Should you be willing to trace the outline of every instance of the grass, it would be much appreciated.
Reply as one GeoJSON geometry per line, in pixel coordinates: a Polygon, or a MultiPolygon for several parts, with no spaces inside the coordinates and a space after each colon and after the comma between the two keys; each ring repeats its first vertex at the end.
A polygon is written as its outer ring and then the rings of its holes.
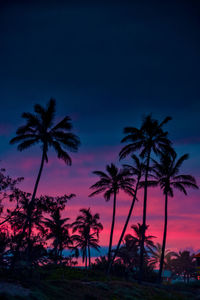
{"type": "MultiPolygon", "coordinates": [[[[196,300],[200,299],[200,287],[199,283],[193,283],[190,285],[179,284],[171,286],[165,286],[159,287],[153,284],[141,285],[135,282],[128,282],[122,279],[116,278],[107,279],[103,272],[91,270],[87,272],[83,270],[75,268],[63,268],[52,266],[46,266],[48,267],[38,269],[36,273],[32,273],[31,281],[28,277],[22,278],[12,278],[12,283],[19,286],[20,289],[22,286],[30,291],[29,295],[24,296],[22,295],[14,296],[4,292],[0,294],[0,300],[11,300],[15,299],[22,300],[65,300],[63,299],[72,300],[133,300],[189,300],[193,299],[196,300]]],[[[17,290],[16,285],[15,288],[17,290]]]]}

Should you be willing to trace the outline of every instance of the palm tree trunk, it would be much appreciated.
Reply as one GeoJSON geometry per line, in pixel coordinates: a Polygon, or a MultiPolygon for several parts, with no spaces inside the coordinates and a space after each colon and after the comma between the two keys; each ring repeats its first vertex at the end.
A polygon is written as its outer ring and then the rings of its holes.
{"type": "Polygon", "coordinates": [[[31,221],[30,219],[28,226],[28,235],[27,239],[28,243],[27,254],[27,258],[28,262],[30,262],[31,256],[30,252],[31,254],[31,233],[32,229],[31,225],[31,221]]]}
{"type": "Polygon", "coordinates": [[[159,275],[159,283],[162,283],[162,273],[164,261],[165,248],[166,244],[167,227],[168,213],[168,196],[166,192],[165,197],[165,219],[164,228],[163,239],[162,250],[160,262],[159,275]]]}
{"type": "Polygon", "coordinates": [[[150,149],[147,156],[146,170],[145,175],[145,179],[144,196],[143,212],[143,216],[142,233],[142,238],[140,248],[140,263],[139,278],[139,282],[141,282],[143,278],[143,274],[144,256],[144,245],[145,239],[146,223],[146,219],[147,201],[147,196],[148,180],[148,176],[150,160],[150,149]]]}
{"type": "Polygon", "coordinates": [[[32,207],[34,203],[37,190],[38,186],[41,176],[44,164],[45,159],[45,155],[46,151],[44,146],[42,157],[42,158],[39,171],[38,174],[34,188],[34,189],[30,203],[30,207],[32,207]]]}
{"type": "Polygon", "coordinates": [[[109,274],[111,270],[113,262],[114,262],[115,258],[116,257],[120,247],[122,241],[128,225],[132,212],[135,202],[137,194],[138,187],[139,181],[139,179],[138,179],[135,190],[135,193],[131,204],[127,218],[122,232],[120,238],[118,242],[117,247],[115,251],[114,256],[113,255],[112,259],[109,264],[108,271],[107,273],[109,274]]]}
{"type": "Polygon", "coordinates": [[[87,246],[86,246],[85,259],[85,268],[87,271],[87,246]]]}
{"type": "Polygon", "coordinates": [[[108,265],[110,262],[111,256],[112,244],[113,236],[115,221],[116,205],[116,191],[114,192],[113,207],[113,211],[112,222],[110,236],[109,246],[108,257],[108,265]]]}
{"type": "Polygon", "coordinates": [[[88,255],[89,267],[90,269],[91,263],[91,259],[90,252],[90,248],[88,244],[88,255]]]}
{"type": "Polygon", "coordinates": [[[14,267],[19,250],[21,246],[22,241],[27,227],[30,222],[30,216],[32,208],[34,203],[37,190],[38,186],[41,176],[44,164],[45,158],[45,146],[43,149],[42,158],[39,171],[38,174],[34,188],[31,200],[29,204],[29,212],[26,220],[24,224],[22,232],[17,245],[14,256],[13,257],[12,267],[14,267]]]}

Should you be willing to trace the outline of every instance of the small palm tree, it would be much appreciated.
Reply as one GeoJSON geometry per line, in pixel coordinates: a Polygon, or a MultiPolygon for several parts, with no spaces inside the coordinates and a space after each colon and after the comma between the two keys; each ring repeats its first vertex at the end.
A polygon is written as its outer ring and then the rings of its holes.
{"type": "Polygon", "coordinates": [[[149,185],[153,185],[158,184],[162,190],[165,197],[165,215],[164,228],[162,248],[162,253],[160,261],[159,278],[160,283],[162,279],[162,274],[164,259],[166,240],[167,231],[168,211],[168,197],[174,197],[174,189],[178,190],[186,195],[187,195],[186,188],[193,188],[198,189],[195,178],[191,175],[187,175],[179,174],[182,165],[184,161],[188,159],[188,154],[182,155],[178,160],[177,155],[175,151],[172,153],[166,152],[162,153],[160,159],[160,163],[154,160],[154,165],[152,169],[152,176],[155,180],[149,181],[149,185]]]}
{"type": "Polygon", "coordinates": [[[123,229],[115,251],[112,259],[109,265],[108,273],[110,272],[112,265],[119,249],[128,225],[130,218],[132,214],[133,208],[136,200],[137,194],[137,192],[140,187],[140,181],[145,171],[145,166],[143,162],[134,154],[131,156],[133,161],[133,165],[124,164],[123,166],[130,171],[131,175],[136,177],[135,187],[134,194],[132,201],[127,218],[123,229]]]}
{"type": "MultiPolygon", "coordinates": [[[[138,225],[132,225],[131,228],[133,229],[134,233],[134,235],[128,234],[125,236],[130,240],[134,240],[136,245],[140,248],[141,247],[143,232],[142,224],[138,223],[136,224],[138,225]]],[[[151,251],[155,246],[154,242],[152,241],[155,237],[156,236],[149,235],[145,235],[145,245],[147,249],[151,251]]],[[[149,225],[146,225],[146,227],[145,232],[148,229],[149,225]]]]}
{"type": "Polygon", "coordinates": [[[138,268],[139,264],[139,248],[138,244],[135,239],[133,239],[132,235],[126,235],[124,239],[124,242],[120,248],[116,256],[120,259],[117,259],[116,262],[122,262],[125,267],[129,269],[138,268]]]}
{"type": "Polygon", "coordinates": [[[90,262],[90,249],[92,248],[98,251],[99,251],[100,247],[98,244],[99,241],[97,237],[96,239],[96,232],[92,233],[91,234],[88,230],[88,227],[84,227],[86,228],[81,228],[77,231],[79,231],[79,235],[74,235],[75,247],[80,249],[82,254],[82,258],[83,264],[85,261],[85,267],[87,271],[88,263],[88,256],[89,258],[89,264],[90,262]]]}
{"type": "Polygon", "coordinates": [[[120,170],[113,164],[109,165],[106,166],[107,175],[105,172],[99,171],[94,171],[93,173],[101,178],[101,179],[89,188],[95,190],[94,192],[89,195],[90,197],[101,193],[104,192],[104,198],[107,202],[108,201],[112,198],[110,197],[113,196],[113,209],[112,222],[110,236],[108,255],[108,263],[110,263],[112,246],[113,235],[115,222],[116,204],[116,199],[117,195],[119,192],[121,190],[128,194],[128,195],[133,196],[134,194],[134,190],[132,186],[133,186],[134,180],[131,176],[131,174],[129,170],[124,168],[120,170]]]}
{"type": "MultiPolygon", "coordinates": [[[[158,265],[156,264],[160,263],[162,252],[162,245],[160,243],[156,243],[155,247],[152,249],[151,250],[151,260],[150,264],[153,266],[158,265]]],[[[164,265],[167,269],[168,263],[172,258],[172,257],[176,256],[176,253],[172,251],[168,250],[170,249],[165,249],[164,258],[163,266],[164,265]]]]}
{"type": "MultiPolygon", "coordinates": [[[[21,241],[24,234],[30,218],[32,207],[33,207],[38,186],[41,176],[45,161],[48,162],[48,150],[51,146],[56,152],[58,158],[63,160],[66,164],[71,165],[72,161],[69,155],[66,151],[66,149],[72,151],[77,151],[80,143],[79,138],[71,132],[72,126],[70,117],[66,117],[59,122],[55,125],[53,125],[55,114],[55,104],[56,104],[54,99],[50,99],[50,100],[46,108],[44,108],[40,105],[36,104],[34,108],[34,114],[30,113],[23,113],[22,118],[26,120],[26,124],[18,128],[16,132],[16,136],[9,142],[12,144],[18,143],[18,150],[22,151],[32,146],[37,144],[41,144],[42,150],[42,155],[41,162],[38,175],[35,184],[32,196],[29,207],[29,212],[27,220],[24,225],[22,236],[21,241]]],[[[21,246],[19,244],[18,248],[21,246]]]]}
{"type": "Polygon", "coordinates": [[[188,284],[189,282],[189,280],[192,275],[196,272],[196,268],[194,259],[194,255],[190,253],[191,252],[184,250],[186,251],[180,251],[176,254],[176,258],[172,260],[172,270],[173,270],[175,274],[182,275],[183,275],[184,281],[185,283],[186,279],[188,284]]]}
{"type": "MultiPolygon", "coordinates": [[[[81,232],[84,231],[85,236],[87,231],[88,236],[90,236],[92,231],[92,234],[96,235],[97,239],[99,238],[99,233],[102,229],[103,231],[103,226],[99,221],[100,217],[98,213],[92,215],[90,208],[87,209],[83,208],[84,209],[80,209],[80,211],[82,214],[77,217],[75,222],[73,223],[72,224],[73,229],[73,233],[77,231],[81,232]]],[[[89,242],[88,245],[88,249],[87,249],[89,264],[89,268],[91,264],[90,246],[89,242]]]]}
{"type": "Polygon", "coordinates": [[[51,218],[45,218],[44,222],[43,222],[47,229],[48,229],[48,233],[46,239],[49,240],[53,240],[53,251],[52,251],[55,263],[56,265],[58,261],[58,259],[62,260],[62,253],[65,248],[69,248],[72,247],[73,243],[73,239],[70,237],[69,230],[70,225],[66,222],[70,219],[68,218],[61,218],[61,216],[60,209],[56,209],[55,211],[51,213],[51,218]]]}
{"type": "Polygon", "coordinates": [[[172,117],[167,117],[160,123],[156,120],[151,117],[151,115],[147,115],[143,121],[142,125],[139,129],[134,127],[127,127],[123,130],[126,135],[121,142],[129,143],[119,152],[120,159],[124,158],[131,153],[136,151],[140,151],[140,156],[146,159],[146,163],[144,193],[143,216],[143,230],[141,246],[140,251],[140,281],[142,280],[143,274],[143,266],[144,246],[146,223],[146,217],[147,197],[148,179],[151,153],[154,152],[156,155],[166,149],[170,151],[171,147],[171,143],[167,137],[168,133],[169,132],[163,131],[163,127],[172,117]]]}

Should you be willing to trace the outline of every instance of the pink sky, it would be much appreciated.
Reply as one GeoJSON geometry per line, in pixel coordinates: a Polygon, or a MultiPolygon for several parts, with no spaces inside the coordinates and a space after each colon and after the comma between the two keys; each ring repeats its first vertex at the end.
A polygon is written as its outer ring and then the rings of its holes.
{"type": "MultiPolygon", "coordinates": [[[[39,186],[38,194],[58,195],[75,193],[77,197],[69,201],[64,212],[65,216],[70,217],[71,222],[75,220],[80,208],[86,207],[90,207],[93,213],[100,213],[101,222],[103,223],[104,229],[100,236],[100,244],[107,247],[109,240],[109,236],[112,212],[112,201],[106,202],[101,194],[90,199],[88,196],[90,192],[89,188],[98,178],[91,172],[95,170],[105,170],[105,165],[109,162],[114,162],[121,166],[117,161],[118,148],[110,149],[105,147],[98,150],[94,153],[78,153],[72,155],[73,163],[71,167],[66,166],[63,162],[58,160],[53,152],[49,154],[49,163],[45,166],[39,186]]],[[[199,237],[200,227],[200,214],[199,191],[188,190],[188,197],[176,191],[174,198],[169,198],[169,219],[168,224],[167,247],[173,250],[191,248],[197,251],[200,247],[199,237]]],[[[36,152],[31,149],[22,153],[13,150],[14,155],[8,154],[3,163],[2,167],[6,168],[8,174],[15,176],[23,176],[26,178],[20,187],[26,191],[32,191],[40,162],[40,153],[37,148],[36,152]]],[[[148,233],[157,237],[154,242],[162,242],[164,207],[164,197],[158,188],[154,189],[150,188],[148,192],[147,223],[150,225],[148,233]]],[[[116,245],[128,212],[131,200],[127,195],[120,193],[117,199],[116,221],[114,239],[116,245]]],[[[141,190],[138,197],[139,199],[135,206],[131,220],[130,225],[135,224],[142,221],[143,192],[141,190]]],[[[129,225],[127,232],[132,232],[129,225]]],[[[198,183],[200,178],[196,178],[198,183]]]]}

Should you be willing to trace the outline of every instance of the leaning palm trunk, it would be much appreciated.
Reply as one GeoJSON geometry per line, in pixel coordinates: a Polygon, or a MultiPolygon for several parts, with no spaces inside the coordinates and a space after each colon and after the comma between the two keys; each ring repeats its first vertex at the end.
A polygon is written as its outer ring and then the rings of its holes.
{"type": "Polygon", "coordinates": [[[112,223],[111,228],[110,239],[109,244],[108,259],[108,265],[110,262],[111,258],[112,244],[113,236],[115,221],[116,205],[116,191],[114,193],[113,206],[113,210],[112,223]]]}
{"type": "Polygon", "coordinates": [[[162,250],[160,262],[159,275],[159,283],[162,283],[162,273],[164,261],[165,248],[166,244],[167,228],[168,211],[168,196],[166,192],[165,197],[165,219],[164,228],[163,239],[162,250]]]}
{"type": "Polygon", "coordinates": [[[146,223],[146,219],[147,201],[147,196],[148,180],[148,176],[150,160],[150,150],[149,150],[147,158],[146,170],[145,174],[145,178],[144,195],[143,213],[142,236],[142,238],[140,248],[140,263],[139,278],[139,282],[141,282],[143,278],[143,274],[144,256],[144,245],[145,239],[146,223]]]}
{"type": "MultiPolygon", "coordinates": [[[[43,149],[42,159],[41,162],[39,171],[36,182],[34,188],[34,189],[31,200],[29,204],[28,213],[27,218],[24,224],[23,229],[21,234],[16,248],[15,253],[13,257],[12,267],[14,267],[19,250],[21,246],[22,241],[25,234],[25,232],[28,226],[31,222],[31,214],[34,204],[36,194],[38,186],[41,176],[44,164],[45,158],[45,150],[43,149]]],[[[27,255],[29,258],[30,247],[28,247],[28,255],[27,255]]],[[[29,231],[29,237],[31,234],[31,228],[29,231]]]]}
{"type": "Polygon", "coordinates": [[[110,261],[108,269],[108,274],[110,273],[113,263],[117,255],[122,241],[128,225],[130,218],[132,214],[133,209],[135,202],[137,194],[138,187],[139,183],[139,181],[138,179],[136,186],[135,192],[129,211],[124,227],[119,240],[117,246],[117,247],[111,261],[110,261]]]}

